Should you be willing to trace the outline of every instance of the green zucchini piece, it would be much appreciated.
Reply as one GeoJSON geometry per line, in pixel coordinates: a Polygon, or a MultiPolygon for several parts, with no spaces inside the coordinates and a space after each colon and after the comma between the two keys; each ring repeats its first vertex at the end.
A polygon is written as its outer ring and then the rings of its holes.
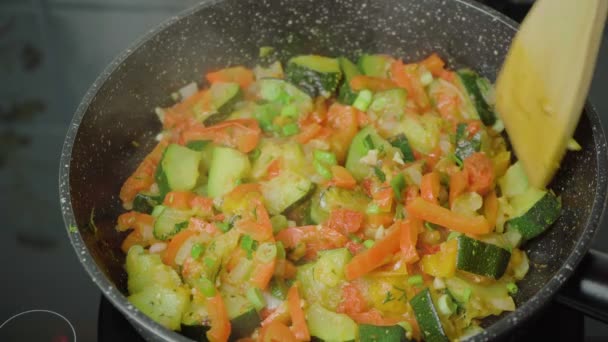
{"type": "Polygon", "coordinates": [[[209,171],[208,190],[208,195],[213,198],[219,197],[231,191],[237,184],[237,182],[248,176],[251,166],[247,155],[235,149],[224,147],[215,147],[213,150],[209,171]]]}
{"type": "Polygon", "coordinates": [[[322,96],[328,98],[335,92],[342,77],[342,73],[337,59],[314,55],[302,55],[290,59],[287,65],[286,72],[286,77],[288,81],[304,91],[312,97],[322,96]]]}
{"type": "Polygon", "coordinates": [[[231,320],[231,329],[230,340],[232,341],[251,336],[255,329],[259,327],[261,323],[261,319],[259,314],[255,309],[251,309],[231,320]]]}
{"type": "Polygon", "coordinates": [[[153,233],[155,238],[161,240],[166,240],[177,234],[181,230],[187,227],[191,214],[187,211],[180,210],[169,207],[161,206],[154,207],[156,212],[157,209],[159,213],[154,224],[153,233]]]}
{"type": "Polygon", "coordinates": [[[318,259],[314,271],[314,280],[321,282],[325,285],[332,287],[337,286],[345,279],[344,270],[347,263],[351,260],[352,256],[346,248],[335,249],[323,251],[318,253],[318,259]]]}
{"type": "Polygon", "coordinates": [[[375,77],[384,78],[388,78],[389,74],[390,67],[392,60],[389,56],[377,54],[363,54],[359,59],[357,64],[359,68],[363,73],[365,75],[375,77]]]}
{"type": "Polygon", "coordinates": [[[190,299],[190,293],[185,287],[168,288],[157,285],[152,285],[136,293],[129,296],[128,299],[134,306],[158,323],[172,330],[177,330],[180,326],[182,315],[186,310],[190,299]]]}
{"type": "Polygon", "coordinates": [[[478,79],[482,78],[474,71],[469,69],[461,69],[457,71],[457,75],[462,86],[477,113],[477,115],[486,126],[493,126],[496,121],[496,116],[492,107],[486,102],[479,86],[478,79]]]}
{"type": "Polygon", "coordinates": [[[464,123],[460,123],[457,127],[455,139],[455,155],[462,161],[474,153],[480,151],[481,147],[481,133],[477,132],[473,137],[469,138],[468,133],[466,129],[468,124],[464,123]]]}
{"type": "Polygon", "coordinates": [[[496,279],[500,278],[505,272],[510,259],[511,253],[506,249],[468,237],[464,234],[457,237],[458,245],[456,263],[457,269],[479,275],[489,277],[496,279]]]}
{"type": "Polygon", "coordinates": [[[406,336],[406,332],[404,328],[398,325],[388,326],[378,326],[366,324],[359,325],[359,330],[360,342],[405,342],[410,341],[406,336]]]}
{"type": "Polygon", "coordinates": [[[128,276],[127,288],[131,294],[139,292],[148,287],[155,285],[167,288],[179,287],[182,283],[180,278],[176,271],[162,262],[159,254],[149,253],[140,245],[134,245],[127,253],[125,264],[125,269],[128,276]]]}
{"type": "Polygon", "coordinates": [[[507,221],[506,223],[507,231],[515,230],[521,234],[523,241],[529,240],[541,234],[556,221],[560,214],[561,210],[561,204],[559,198],[550,192],[533,189],[529,190],[517,196],[512,199],[512,204],[514,211],[524,213],[507,221]]]}
{"type": "Polygon", "coordinates": [[[313,195],[311,202],[310,213],[310,218],[314,223],[319,224],[325,222],[329,217],[329,215],[333,209],[342,208],[363,212],[365,211],[371,200],[362,192],[357,190],[351,190],[335,187],[331,187],[319,191],[313,195]]]}
{"type": "Polygon", "coordinates": [[[235,106],[235,104],[243,98],[243,94],[238,83],[215,83],[210,87],[209,92],[211,99],[211,106],[215,113],[207,117],[203,122],[207,127],[218,123],[229,117],[235,106]]]}
{"type": "Polygon", "coordinates": [[[375,93],[371,104],[368,109],[368,113],[379,118],[392,119],[399,121],[403,118],[405,108],[407,101],[407,90],[400,88],[396,88],[375,93]]]}
{"type": "Polygon", "coordinates": [[[306,318],[311,336],[312,335],[326,341],[347,341],[356,340],[358,333],[358,326],[350,317],[344,314],[340,314],[326,309],[317,303],[313,303],[306,311],[306,318]]]}
{"type": "Polygon", "coordinates": [[[185,191],[193,189],[197,182],[199,175],[199,165],[201,158],[201,152],[191,150],[183,146],[175,144],[170,144],[163,155],[160,165],[162,166],[162,172],[166,177],[167,184],[170,190],[185,191]]]}
{"type": "Polygon", "coordinates": [[[156,205],[160,204],[160,197],[142,193],[138,193],[135,197],[133,201],[133,210],[142,213],[150,214],[156,205]]]}
{"type": "Polygon", "coordinates": [[[498,181],[502,195],[511,198],[515,196],[519,195],[525,192],[529,187],[529,182],[521,161],[517,161],[517,162],[510,166],[507,170],[504,176],[498,181]]]}
{"type": "Polygon", "coordinates": [[[200,342],[207,342],[208,340],[206,334],[210,329],[210,326],[202,325],[188,325],[182,323],[181,326],[180,333],[185,336],[195,341],[200,342]]]}
{"type": "Polygon", "coordinates": [[[308,195],[314,188],[313,183],[308,179],[288,169],[281,171],[277,176],[267,181],[261,183],[261,191],[265,199],[268,210],[271,215],[278,215],[308,195]]]}
{"type": "Polygon", "coordinates": [[[389,139],[390,144],[400,150],[403,156],[403,162],[415,162],[415,157],[413,151],[405,134],[401,133],[397,135],[390,138],[389,139]]]}
{"type": "Polygon", "coordinates": [[[349,148],[345,166],[352,175],[359,181],[368,176],[373,169],[373,167],[369,165],[360,162],[360,159],[367,155],[370,149],[389,151],[391,148],[391,144],[381,137],[377,132],[373,126],[367,126],[357,133],[357,134],[353,139],[349,148]],[[371,146],[370,148],[369,140],[371,139],[371,146]]]}
{"type": "Polygon", "coordinates": [[[352,105],[357,97],[357,92],[351,89],[350,85],[350,81],[353,77],[361,74],[357,66],[353,63],[346,57],[339,57],[338,60],[339,63],[344,76],[343,84],[339,87],[338,100],[342,103],[348,105],[352,105]]]}
{"type": "Polygon", "coordinates": [[[428,288],[426,288],[420,292],[410,300],[410,304],[412,307],[424,340],[428,342],[447,342],[448,339],[445,333],[435,306],[432,299],[431,294],[428,288]]]}
{"type": "MultiPolygon", "coordinates": [[[[171,191],[170,187],[169,186],[167,176],[163,168],[163,167],[162,163],[159,163],[156,170],[155,176],[155,180],[157,185],[159,189],[159,200],[162,201],[167,193],[171,191]]],[[[163,160],[167,151],[166,148],[161,158],[161,162],[163,160]]]]}

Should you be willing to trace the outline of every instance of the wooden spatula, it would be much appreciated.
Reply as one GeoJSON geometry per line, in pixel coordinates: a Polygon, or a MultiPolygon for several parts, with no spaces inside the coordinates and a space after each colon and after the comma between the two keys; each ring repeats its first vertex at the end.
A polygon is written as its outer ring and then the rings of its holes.
{"type": "Polygon", "coordinates": [[[522,24],[513,42],[498,78],[496,90],[496,108],[504,123],[518,159],[522,161],[531,185],[542,189],[548,184],[557,169],[566,149],[567,142],[572,136],[579,120],[592,77],[598,50],[608,11],[608,0],[537,0],[522,24]]]}

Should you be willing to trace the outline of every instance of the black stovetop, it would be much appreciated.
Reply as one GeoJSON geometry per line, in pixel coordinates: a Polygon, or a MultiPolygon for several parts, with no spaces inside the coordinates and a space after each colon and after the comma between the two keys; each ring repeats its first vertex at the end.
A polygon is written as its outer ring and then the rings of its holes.
{"type": "MultiPolygon", "coordinates": [[[[25,2],[18,0],[0,0],[0,80],[0,152],[0,216],[4,225],[0,231],[0,250],[5,261],[0,289],[0,324],[15,315],[30,310],[50,310],[66,318],[73,326],[80,341],[137,341],[141,340],[121,314],[106,301],[84,271],[66,237],[58,204],[57,187],[57,165],[65,132],[74,111],[86,89],[110,60],[137,38],[166,18],[194,4],[200,0],[37,0],[25,2]]],[[[551,304],[539,317],[517,331],[511,340],[588,340],[594,337],[598,340],[608,340],[608,325],[597,323],[557,304],[551,304]]],[[[608,98],[604,95],[608,85],[608,34],[605,34],[589,98],[600,114],[604,128],[608,131],[608,98]]],[[[519,21],[524,16],[532,0],[482,0],[488,4],[519,21]]],[[[56,338],[52,341],[69,341],[68,336],[56,329],[62,321],[55,315],[45,327],[56,338]]],[[[608,229],[602,229],[596,238],[594,247],[608,252],[608,229]]]]}

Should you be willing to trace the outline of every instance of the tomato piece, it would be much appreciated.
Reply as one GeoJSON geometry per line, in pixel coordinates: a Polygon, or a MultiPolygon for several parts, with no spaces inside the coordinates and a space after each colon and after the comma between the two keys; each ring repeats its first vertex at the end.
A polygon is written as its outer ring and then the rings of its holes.
{"type": "Polygon", "coordinates": [[[356,185],[356,181],[347,169],[341,166],[337,165],[331,166],[332,177],[332,184],[338,187],[349,189],[353,189],[356,185]]]}
{"type": "Polygon", "coordinates": [[[219,291],[216,290],[215,296],[206,298],[206,307],[209,314],[209,318],[211,322],[211,328],[207,331],[206,335],[209,340],[215,342],[227,342],[231,332],[231,325],[224,302],[219,291]]]}
{"type": "Polygon", "coordinates": [[[247,153],[253,150],[257,145],[261,136],[261,130],[256,119],[233,119],[208,127],[199,124],[184,131],[181,139],[185,143],[197,140],[211,140],[216,144],[236,148],[242,152],[247,153]]]}
{"type": "Polygon", "coordinates": [[[401,225],[400,248],[402,252],[403,256],[403,261],[408,264],[413,263],[419,260],[419,257],[416,248],[417,243],[418,239],[418,235],[422,230],[422,221],[412,217],[404,221],[400,221],[399,224],[401,225]]]}
{"type": "Polygon", "coordinates": [[[437,53],[432,53],[432,54],[422,61],[419,63],[425,66],[433,75],[437,77],[437,76],[441,75],[444,70],[445,62],[441,59],[437,53]]]}
{"type": "Polygon", "coordinates": [[[351,261],[346,266],[345,273],[347,280],[353,280],[370,272],[385,263],[393,254],[399,250],[400,245],[401,225],[396,224],[382,240],[376,242],[372,247],[353,257],[351,261]]]}
{"type": "Polygon", "coordinates": [[[483,196],[493,189],[494,181],[495,177],[493,164],[490,158],[489,158],[483,153],[477,151],[464,160],[464,169],[466,170],[468,177],[468,186],[469,190],[476,192],[483,196]]]}
{"type": "Polygon", "coordinates": [[[387,79],[369,76],[363,75],[358,75],[353,77],[350,81],[350,86],[354,91],[358,91],[366,89],[375,92],[393,89],[398,87],[396,83],[391,80],[387,79]]]}
{"type": "Polygon", "coordinates": [[[429,202],[437,204],[439,201],[438,199],[441,188],[440,180],[440,176],[438,172],[433,171],[424,175],[422,178],[420,187],[421,197],[429,202]]]}
{"type": "Polygon", "coordinates": [[[125,182],[121,188],[119,197],[124,204],[130,204],[139,192],[149,189],[155,181],[155,177],[156,169],[169,142],[166,140],[162,140],[157,145],[144,159],[133,173],[125,182]]]}
{"type": "Polygon", "coordinates": [[[250,70],[242,66],[232,67],[223,69],[213,72],[207,74],[206,78],[211,84],[215,83],[224,82],[232,82],[237,83],[244,89],[249,87],[254,81],[254,73],[250,70]]]}
{"type": "Polygon", "coordinates": [[[286,248],[293,249],[297,247],[299,243],[304,243],[306,247],[305,259],[312,260],[316,257],[318,251],[319,251],[343,247],[349,241],[344,235],[333,229],[323,226],[319,229],[315,226],[304,226],[300,227],[291,227],[283,230],[276,235],[276,240],[281,241],[286,248]]]}
{"type": "Polygon", "coordinates": [[[287,297],[288,307],[292,320],[292,330],[296,338],[301,341],[310,341],[310,335],[306,321],[304,312],[301,306],[301,301],[298,289],[297,282],[291,286],[288,292],[287,297]]]}
{"type": "Polygon", "coordinates": [[[329,218],[327,222],[327,226],[342,233],[346,235],[353,233],[357,231],[361,228],[364,221],[364,215],[357,211],[340,208],[332,210],[329,218]]]}
{"type": "Polygon", "coordinates": [[[337,159],[340,164],[344,162],[347,152],[352,140],[356,134],[358,130],[357,110],[353,107],[334,103],[329,109],[327,114],[328,126],[332,131],[329,140],[330,148],[336,155],[337,159]]]}

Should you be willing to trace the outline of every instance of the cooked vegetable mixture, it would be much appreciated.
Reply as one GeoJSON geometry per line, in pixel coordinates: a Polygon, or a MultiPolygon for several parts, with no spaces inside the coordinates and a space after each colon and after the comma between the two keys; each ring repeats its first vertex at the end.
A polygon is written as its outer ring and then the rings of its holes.
{"type": "Polygon", "coordinates": [[[119,216],[117,230],[128,233],[122,245],[126,258],[129,298],[133,305],[161,324],[199,341],[307,341],[314,339],[329,341],[435,341],[460,340],[480,332],[482,318],[515,309],[516,284],[528,273],[529,260],[518,246],[544,232],[559,216],[561,203],[550,190],[530,188],[522,166],[514,160],[502,134],[503,127],[495,112],[492,83],[471,70],[449,71],[437,53],[417,63],[406,63],[388,55],[363,54],[355,64],[348,59],[311,55],[295,56],[282,65],[271,48],[262,48],[259,64],[252,70],[239,65],[209,73],[201,90],[194,82],[174,93],[175,106],[156,109],[163,126],[158,143],[126,181],[119,194],[125,208],[132,210],[119,216]]]}

